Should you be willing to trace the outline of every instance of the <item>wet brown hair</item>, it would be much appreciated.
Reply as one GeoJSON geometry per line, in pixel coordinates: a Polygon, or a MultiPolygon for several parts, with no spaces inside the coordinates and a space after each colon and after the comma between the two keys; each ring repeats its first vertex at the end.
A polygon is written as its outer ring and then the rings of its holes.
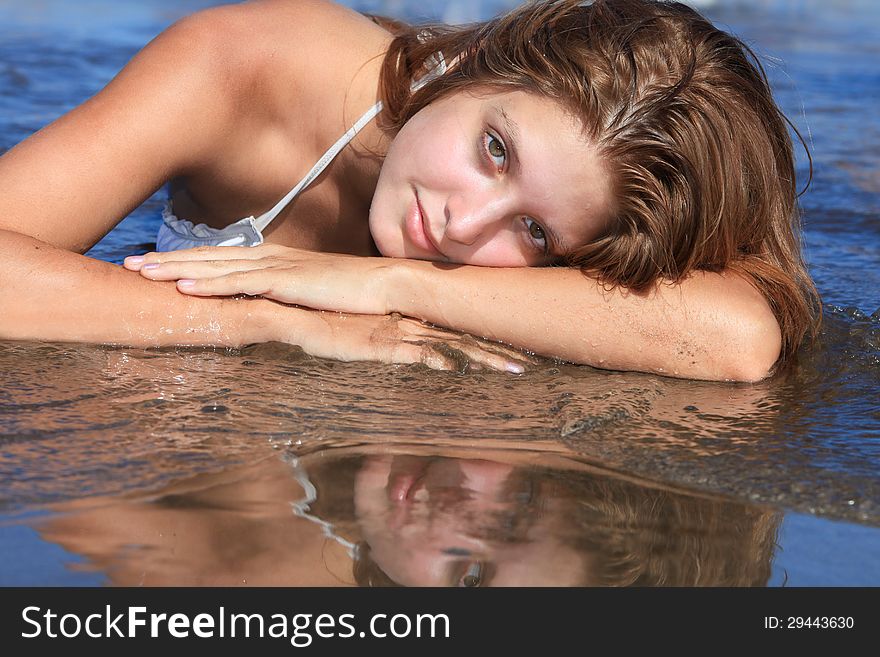
{"type": "Polygon", "coordinates": [[[605,283],[642,292],[659,282],[678,283],[695,271],[731,270],[744,276],[766,297],[780,326],[782,338],[781,362],[790,359],[808,333],[815,338],[821,313],[820,299],[802,258],[800,217],[790,128],[804,141],[775,104],[766,75],[755,54],[740,40],[718,29],[694,10],[680,3],[643,0],[598,0],[590,4],[574,0],[531,2],[490,21],[464,26],[408,26],[400,22],[376,20],[395,34],[381,67],[380,92],[385,108],[379,124],[393,133],[426,105],[448,94],[478,87],[522,90],[554,99],[581,121],[586,137],[596,144],[612,181],[613,212],[602,235],[567,254],[566,263],[605,283]],[[429,70],[438,51],[449,61],[461,56],[447,72],[412,93],[409,85],[429,70]]]}

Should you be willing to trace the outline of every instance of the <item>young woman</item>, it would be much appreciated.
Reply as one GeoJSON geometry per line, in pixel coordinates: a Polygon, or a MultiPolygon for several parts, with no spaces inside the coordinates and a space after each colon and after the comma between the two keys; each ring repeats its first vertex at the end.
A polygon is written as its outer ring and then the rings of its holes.
{"type": "MultiPolygon", "coordinates": [[[[403,315],[563,359],[603,367],[709,379],[758,380],[792,356],[806,333],[814,329],[818,300],[801,258],[792,149],[785,121],[745,46],[682,5],[633,0],[538,2],[474,27],[387,28],[349,10],[318,0],[265,0],[203,11],[174,25],[152,42],[100,93],[0,158],[0,285],[5,298],[0,337],[142,344],[234,345],[265,340],[287,340],[318,356],[449,365],[431,343],[449,336],[403,315]],[[143,276],[80,255],[168,180],[172,197],[158,241],[160,248],[215,247],[130,258],[125,265],[143,276]],[[250,299],[200,298],[240,294],[260,295],[250,299]],[[222,245],[260,245],[256,248],[215,250],[222,245]]],[[[522,368],[508,353],[462,339],[459,350],[490,367],[522,368]]]]}

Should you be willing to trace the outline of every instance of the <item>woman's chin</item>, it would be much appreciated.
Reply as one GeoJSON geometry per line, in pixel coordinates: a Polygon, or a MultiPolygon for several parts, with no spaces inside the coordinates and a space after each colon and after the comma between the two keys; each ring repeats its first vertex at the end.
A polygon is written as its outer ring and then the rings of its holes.
{"type": "Polygon", "coordinates": [[[406,257],[402,253],[402,245],[396,245],[393,240],[385,239],[385,236],[371,232],[371,236],[374,245],[379,254],[383,257],[397,258],[406,257]]]}

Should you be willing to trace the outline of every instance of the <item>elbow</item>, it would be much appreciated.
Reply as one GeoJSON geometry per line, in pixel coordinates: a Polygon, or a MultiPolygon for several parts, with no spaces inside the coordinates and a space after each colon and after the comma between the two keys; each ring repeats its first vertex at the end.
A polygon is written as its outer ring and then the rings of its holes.
{"type": "Polygon", "coordinates": [[[763,307],[756,309],[746,317],[741,316],[734,329],[729,341],[730,347],[722,367],[724,371],[724,379],[737,382],[754,383],[765,379],[772,374],[781,353],[782,345],[782,334],[778,321],[767,304],[762,303],[763,307]]]}

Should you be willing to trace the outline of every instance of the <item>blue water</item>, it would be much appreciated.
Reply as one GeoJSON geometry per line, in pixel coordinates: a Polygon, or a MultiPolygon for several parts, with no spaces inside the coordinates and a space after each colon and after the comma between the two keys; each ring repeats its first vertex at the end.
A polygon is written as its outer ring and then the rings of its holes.
{"type": "MultiPolygon", "coordinates": [[[[780,104],[806,139],[813,156],[813,181],[803,198],[806,255],[825,304],[825,323],[820,341],[793,373],[753,387],[716,385],[551,365],[516,379],[432,374],[406,368],[315,362],[293,351],[268,346],[240,352],[152,352],[73,346],[0,344],[0,499],[1,584],[99,584],[107,579],[81,556],[40,535],[37,520],[60,505],[159,489],[191,474],[225,468],[271,452],[427,440],[446,446],[481,440],[485,445],[553,446],[619,472],[784,510],[770,585],[880,585],[880,403],[880,116],[880,4],[866,0],[839,2],[804,0],[701,2],[710,17],[739,35],[762,56],[780,104]]],[[[216,3],[202,0],[125,2],[97,1],[22,3],[0,0],[0,153],[99,90],[141,46],[178,17],[216,3]]],[[[90,253],[111,262],[149,248],[159,224],[160,193],[132,213],[90,253]]],[[[350,2],[358,9],[415,19],[469,20],[489,15],[510,2],[350,2]]],[[[806,180],[807,158],[799,152],[799,174],[806,180]]]]}

